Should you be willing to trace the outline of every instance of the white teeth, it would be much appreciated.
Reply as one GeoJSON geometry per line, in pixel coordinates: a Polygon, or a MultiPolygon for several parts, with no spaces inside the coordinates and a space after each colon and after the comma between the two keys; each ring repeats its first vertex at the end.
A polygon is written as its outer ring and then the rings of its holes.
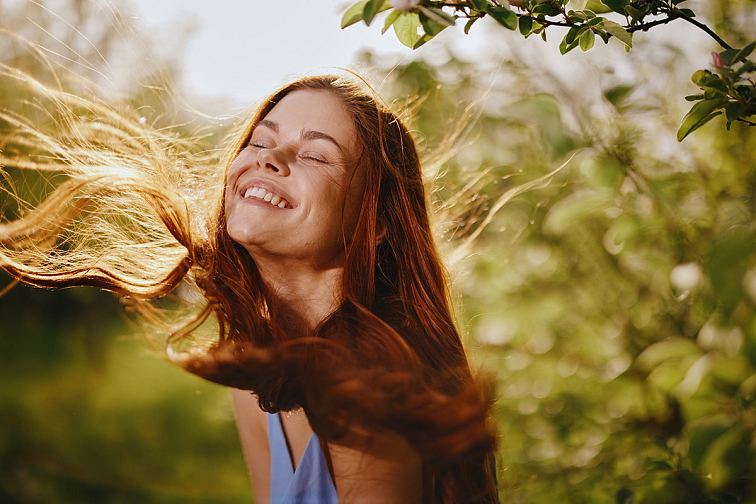
{"type": "Polygon", "coordinates": [[[253,198],[260,199],[280,208],[286,208],[288,203],[284,200],[279,196],[267,191],[263,188],[257,187],[251,187],[245,191],[244,198],[253,198]]]}

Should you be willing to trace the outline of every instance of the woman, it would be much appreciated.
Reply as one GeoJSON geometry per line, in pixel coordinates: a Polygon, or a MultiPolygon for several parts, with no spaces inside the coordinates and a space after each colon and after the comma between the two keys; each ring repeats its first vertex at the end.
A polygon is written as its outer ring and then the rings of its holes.
{"type": "MultiPolygon", "coordinates": [[[[127,179],[117,170],[71,169],[72,178],[39,209],[20,220],[0,226],[1,265],[14,276],[29,283],[48,286],[97,285],[130,297],[138,310],[154,320],[155,311],[145,300],[170,292],[185,276],[209,301],[198,315],[171,332],[176,336],[190,334],[212,313],[221,337],[203,352],[168,351],[174,360],[195,374],[232,387],[239,427],[257,503],[364,502],[420,503],[497,502],[492,456],[493,440],[487,416],[490,404],[472,377],[452,317],[443,270],[432,239],[419,161],[413,140],[398,118],[353,80],[333,75],[303,78],[279,90],[262,105],[230,152],[223,200],[209,226],[192,211],[191,199],[169,187],[182,181],[150,167],[127,179]],[[151,261],[162,261],[158,254],[144,258],[141,265],[124,265],[112,247],[107,253],[75,255],[88,244],[39,247],[84,212],[106,214],[108,199],[124,198],[126,193],[159,218],[164,230],[160,239],[134,238],[145,249],[170,248],[170,267],[156,268],[151,261]]],[[[129,209],[127,217],[138,222],[135,233],[146,226],[144,213],[129,209]]]]}

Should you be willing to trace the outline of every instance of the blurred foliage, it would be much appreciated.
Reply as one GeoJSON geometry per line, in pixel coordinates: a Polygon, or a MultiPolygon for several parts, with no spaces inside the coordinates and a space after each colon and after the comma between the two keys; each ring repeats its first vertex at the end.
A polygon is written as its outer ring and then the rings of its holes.
{"type": "MultiPolygon", "coordinates": [[[[137,336],[138,328],[126,323],[122,308],[112,295],[92,289],[69,289],[56,292],[17,286],[0,298],[0,501],[4,504],[107,503],[239,503],[252,501],[251,490],[239,443],[227,389],[203,381],[176,368],[137,336]]],[[[195,136],[204,127],[204,145],[209,145],[219,133],[201,121],[188,122],[171,84],[173,66],[146,57],[146,42],[130,23],[126,3],[119,9],[84,0],[63,0],[52,6],[34,2],[0,2],[0,22],[7,33],[0,35],[0,61],[46,83],[80,95],[108,100],[120,112],[158,127],[171,126],[180,134],[195,136]]],[[[40,175],[7,167],[0,171],[0,182],[13,184],[24,203],[0,195],[0,211],[8,218],[41,201],[61,177],[54,172],[40,175]]],[[[59,120],[54,105],[7,76],[0,82],[0,111],[20,115],[39,125],[54,124],[59,120]]],[[[6,155],[45,155],[36,146],[7,142],[8,122],[0,121],[0,147],[6,155]]],[[[0,272],[0,292],[11,280],[0,272]]]]}
{"type": "MultiPolygon", "coordinates": [[[[447,163],[436,198],[443,208],[457,206],[467,210],[446,224],[462,238],[470,231],[467,220],[486,213],[498,196],[571,160],[548,184],[519,196],[500,211],[478,239],[475,250],[458,265],[460,292],[476,358],[497,375],[501,395],[495,412],[501,431],[501,490],[504,503],[618,503],[669,504],[755,502],[756,364],[756,269],[754,131],[739,123],[728,133],[716,123],[697,132],[695,144],[675,144],[675,112],[681,108],[678,79],[688,71],[684,48],[669,46],[675,57],[666,60],[653,39],[635,45],[632,73],[614,71],[620,58],[610,46],[591,64],[559,74],[552,61],[536,51],[519,50],[515,40],[505,48],[508,59],[497,68],[482,59],[473,64],[442,50],[427,60],[394,65],[390,58],[364,54],[363,63],[381,75],[392,69],[383,93],[406,101],[407,96],[421,97],[413,128],[427,136],[426,155],[435,156],[450,145],[432,140],[464,114],[458,103],[475,101],[481,127],[468,135],[468,145],[447,163]],[[458,189],[485,168],[487,184],[470,196],[458,189]]],[[[713,22],[733,39],[753,39],[752,26],[736,21],[754,2],[722,1],[711,14],[713,22]]]]}
{"type": "Polygon", "coordinates": [[[228,391],[183,372],[154,352],[147,351],[143,338],[129,336],[135,329],[124,324],[117,301],[109,294],[91,289],[71,289],[59,292],[17,287],[4,296],[0,305],[0,343],[3,348],[0,373],[0,503],[209,503],[250,502],[251,494],[238,441],[228,391]]]}

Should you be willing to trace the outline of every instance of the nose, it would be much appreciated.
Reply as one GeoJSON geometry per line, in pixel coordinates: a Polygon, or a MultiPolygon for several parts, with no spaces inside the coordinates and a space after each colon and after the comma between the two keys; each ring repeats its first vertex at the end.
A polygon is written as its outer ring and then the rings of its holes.
{"type": "Polygon", "coordinates": [[[284,154],[280,150],[275,148],[271,149],[263,148],[258,151],[257,156],[257,163],[263,170],[269,170],[282,176],[288,176],[290,172],[287,160],[284,154]]]}

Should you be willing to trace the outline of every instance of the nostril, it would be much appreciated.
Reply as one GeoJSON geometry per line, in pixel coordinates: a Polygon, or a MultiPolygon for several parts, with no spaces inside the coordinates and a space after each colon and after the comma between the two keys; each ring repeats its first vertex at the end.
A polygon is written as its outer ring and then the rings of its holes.
{"type": "Polygon", "coordinates": [[[277,167],[269,163],[266,163],[266,167],[271,169],[276,172],[280,171],[279,170],[277,167]]]}

